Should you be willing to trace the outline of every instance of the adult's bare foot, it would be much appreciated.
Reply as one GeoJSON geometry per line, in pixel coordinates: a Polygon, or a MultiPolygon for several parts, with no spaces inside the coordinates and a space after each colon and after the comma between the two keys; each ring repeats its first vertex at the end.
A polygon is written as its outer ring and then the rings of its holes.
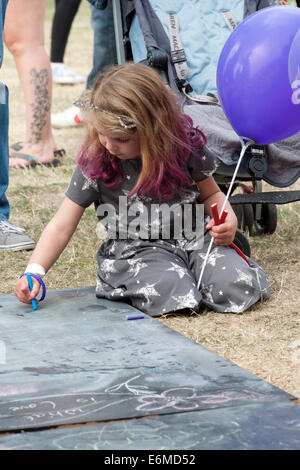
{"type": "Polygon", "coordinates": [[[41,147],[36,145],[29,145],[25,143],[21,142],[16,145],[13,145],[10,149],[9,168],[20,168],[33,167],[37,165],[43,165],[48,166],[52,165],[57,166],[59,162],[56,154],[59,153],[59,156],[62,156],[64,152],[62,150],[60,151],[54,150],[50,148],[41,147]],[[19,148],[19,150],[15,149],[19,148]]]}

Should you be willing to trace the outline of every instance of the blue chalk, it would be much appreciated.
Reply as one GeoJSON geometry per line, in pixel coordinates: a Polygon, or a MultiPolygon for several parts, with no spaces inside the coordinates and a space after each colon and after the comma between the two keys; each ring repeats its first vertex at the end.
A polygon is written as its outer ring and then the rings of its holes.
{"type": "MultiPolygon", "coordinates": [[[[30,291],[32,291],[33,286],[32,281],[30,274],[28,274],[26,275],[30,291]]],[[[37,304],[35,299],[33,299],[31,300],[32,304],[32,307],[35,312],[37,309],[37,304]]]]}
{"type": "Polygon", "coordinates": [[[131,315],[127,315],[126,317],[126,321],[127,320],[143,319],[144,318],[144,314],[135,314],[131,315]]]}

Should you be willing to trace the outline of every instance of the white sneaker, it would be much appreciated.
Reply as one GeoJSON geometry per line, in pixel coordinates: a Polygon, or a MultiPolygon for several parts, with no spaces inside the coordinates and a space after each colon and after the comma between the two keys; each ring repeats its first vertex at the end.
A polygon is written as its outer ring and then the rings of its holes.
{"type": "Polygon", "coordinates": [[[53,63],[51,64],[52,74],[52,78],[54,83],[63,84],[67,84],[71,85],[73,84],[84,83],[86,79],[82,76],[74,72],[67,66],[63,63],[53,63]]]}
{"type": "Polygon", "coordinates": [[[77,127],[83,124],[83,120],[80,108],[74,105],[72,105],[72,106],[58,113],[54,114],[51,115],[51,121],[52,125],[54,128],[77,127]]]}

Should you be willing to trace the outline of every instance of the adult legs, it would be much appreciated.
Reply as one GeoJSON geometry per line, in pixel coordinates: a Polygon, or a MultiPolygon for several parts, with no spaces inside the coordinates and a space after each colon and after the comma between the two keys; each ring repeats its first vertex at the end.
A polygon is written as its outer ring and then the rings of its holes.
{"type": "Polygon", "coordinates": [[[1,97],[0,102],[0,221],[9,219],[9,215],[10,211],[9,203],[5,194],[8,186],[9,180],[8,157],[8,92],[7,88],[3,85],[1,85],[0,92],[1,97]]]}
{"type": "Polygon", "coordinates": [[[87,79],[87,87],[88,89],[92,88],[95,77],[104,68],[109,65],[117,63],[117,57],[115,39],[113,16],[112,2],[109,2],[104,10],[101,10],[90,4],[91,12],[91,25],[94,32],[93,57],[93,67],[87,79]]]}
{"type": "Polygon", "coordinates": [[[51,47],[50,58],[51,62],[55,63],[59,63],[64,61],[64,56],[67,43],[72,24],[75,16],[78,10],[81,0],[55,0],[55,11],[52,24],[51,37],[51,47]]]}
{"type": "MultiPolygon", "coordinates": [[[[25,139],[20,153],[31,155],[40,163],[51,163],[54,159],[55,142],[53,137],[50,119],[51,114],[52,84],[50,61],[44,46],[44,28],[45,0],[10,0],[7,8],[4,32],[4,40],[8,48],[14,57],[24,95],[26,111],[26,124],[25,139]]],[[[29,162],[20,158],[10,158],[10,166],[27,166],[29,162]]]]}
{"type": "MultiPolygon", "coordinates": [[[[9,120],[8,105],[8,89],[4,84],[0,83],[0,249],[19,250],[33,248],[35,244],[33,240],[25,234],[25,230],[14,226],[8,223],[10,212],[10,208],[8,200],[5,194],[8,186],[9,178],[9,170],[8,161],[9,157],[8,146],[8,124],[9,120]]],[[[0,68],[2,63],[3,50],[2,35],[6,4],[6,0],[1,4],[0,15],[0,68]]]]}
{"type": "Polygon", "coordinates": [[[71,27],[75,16],[78,10],[81,0],[56,0],[56,6],[52,24],[51,39],[51,50],[50,54],[52,73],[52,79],[54,83],[63,84],[68,84],[70,85],[85,82],[85,78],[82,76],[76,73],[64,63],[64,55],[71,27]]]}
{"type": "Polygon", "coordinates": [[[8,223],[10,212],[10,208],[8,200],[5,194],[8,186],[9,178],[8,158],[9,160],[8,145],[8,91],[5,85],[1,84],[0,89],[0,250],[12,250],[14,251],[34,248],[35,242],[26,234],[24,229],[17,227],[8,223]]]}
{"type": "MultiPolygon", "coordinates": [[[[112,64],[117,63],[117,58],[115,41],[113,17],[112,2],[108,2],[107,6],[103,11],[91,5],[91,24],[94,33],[93,56],[93,67],[87,79],[86,89],[92,88],[95,77],[105,67],[112,64]]],[[[52,115],[52,124],[54,128],[73,127],[77,127],[83,124],[82,115],[78,106],[72,105],[72,106],[58,113],[52,115]]]]}

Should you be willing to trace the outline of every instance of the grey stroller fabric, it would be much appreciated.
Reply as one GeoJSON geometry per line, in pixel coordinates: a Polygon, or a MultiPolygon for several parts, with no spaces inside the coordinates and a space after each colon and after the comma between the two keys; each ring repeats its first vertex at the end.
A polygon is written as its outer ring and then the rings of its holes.
{"type": "Polygon", "coordinates": [[[300,176],[300,133],[298,133],[289,138],[267,146],[268,169],[263,178],[267,183],[279,187],[285,187],[294,183],[300,176]]]}
{"type": "MultiPolygon", "coordinates": [[[[178,99],[182,101],[182,108],[205,133],[207,137],[207,146],[216,155],[218,159],[226,165],[234,165],[233,155],[242,149],[240,139],[231,126],[222,109],[219,105],[196,104],[178,92],[178,99]]],[[[132,16],[134,12],[138,15],[139,22],[144,38],[146,46],[166,51],[169,57],[167,74],[171,88],[178,91],[176,83],[176,72],[171,61],[170,44],[169,39],[157,16],[148,1],[134,0],[122,0],[122,9],[124,34],[129,32],[132,16]]],[[[278,187],[287,187],[294,183],[300,176],[300,133],[285,140],[266,146],[268,168],[261,178],[271,185],[278,187]]],[[[260,9],[282,3],[275,0],[245,0],[244,17],[260,9]]]]}
{"type": "MultiPolygon", "coordinates": [[[[241,150],[241,143],[239,137],[232,128],[225,115],[221,107],[217,105],[194,104],[188,105],[186,103],[183,107],[184,112],[192,118],[195,125],[198,125],[207,137],[208,147],[225,165],[233,164],[233,155],[241,150]]],[[[268,166],[267,170],[263,176],[263,180],[272,185],[278,187],[287,187],[294,183],[300,176],[300,133],[297,134],[285,140],[266,146],[267,150],[267,160],[268,166]]]]}

